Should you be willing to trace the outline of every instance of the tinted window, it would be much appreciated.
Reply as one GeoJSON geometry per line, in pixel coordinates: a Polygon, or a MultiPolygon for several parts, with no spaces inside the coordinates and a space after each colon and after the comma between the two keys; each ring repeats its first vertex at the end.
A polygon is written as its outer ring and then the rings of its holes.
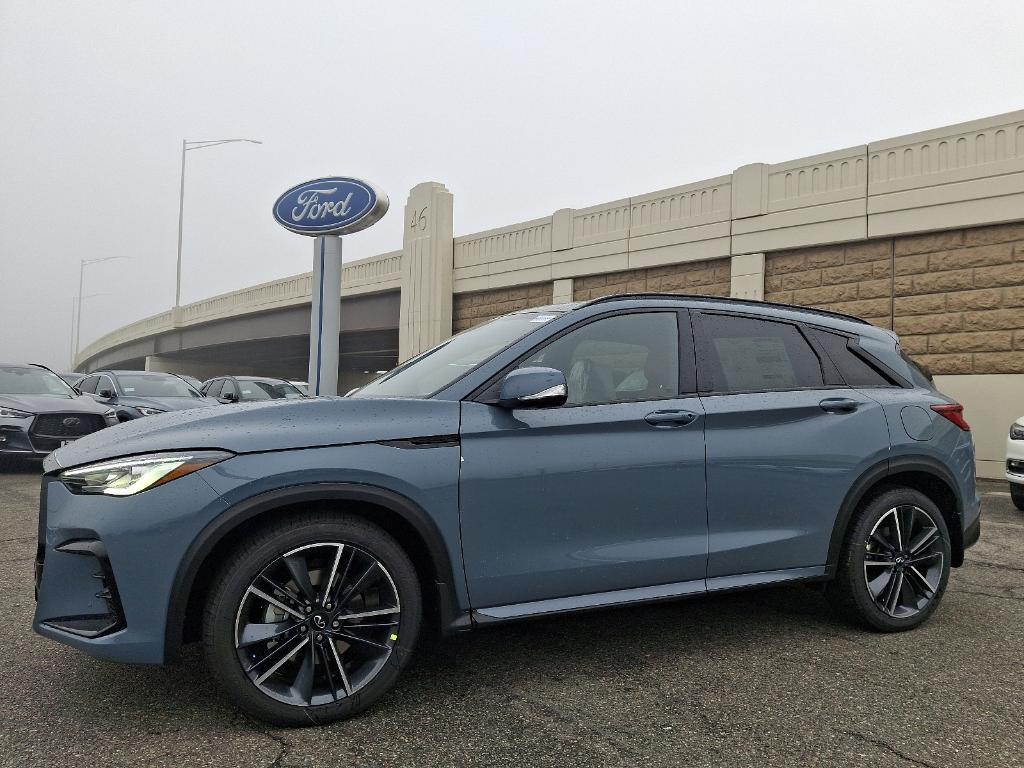
{"type": "Polygon", "coordinates": [[[219,397],[223,384],[223,380],[218,379],[209,383],[205,389],[205,394],[210,397],[219,397]]]}
{"type": "Polygon", "coordinates": [[[96,388],[97,393],[107,390],[112,394],[116,393],[114,386],[110,378],[106,376],[100,376],[96,388]]]}
{"type": "Polygon", "coordinates": [[[80,384],[79,388],[82,392],[95,393],[96,391],[96,384],[98,380],[98,376],[87,376],[80,384]]]}
{"type": "Polygon", "coordinates": [[[847,384],[852,387],[867,386],[891,386],[895,385],[887,377],[877,370],[858,354],[852,347],[852,340],[844,336],[820,330],[814,329],[810,332],[818,343],[821,344],[847,384]]]}
{"type": "Polygon", "coordinates": [[[698,356],[698,366],[702,375],[702,387],[719,392],[732,392],[765,391],[820,387],[824,386],[822,368],[817,355],[795,325],[759,319],[715,314],[701,314],[700,319],[704,341],[702,354],[698,356]]]}
{"type": "Polygon", "coordinates": [[[529,356],[519,367],[543,366],[562,370],[569,386],[567,405],[595,404],[628,401],[652,400],[679,396],[679,346],[676,314],[671,312],[624,314],[598,320],[565,334],[529,356]]]}
{"type": "Polygon", "coordinates": [[[220,396],[225,397],[230,394],[237,396],[238,395],[238,391],[233,380],[229,379],[225,379],[224,381],[222,390],[220,396]]]}

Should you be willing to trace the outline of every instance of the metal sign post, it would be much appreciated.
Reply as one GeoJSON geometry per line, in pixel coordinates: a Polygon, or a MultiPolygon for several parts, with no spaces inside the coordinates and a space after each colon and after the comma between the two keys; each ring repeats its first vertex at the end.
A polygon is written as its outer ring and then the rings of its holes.
{"type": "Polygon", "coordinates": [[[389,198],[366,181],[345,177],[329,177],[305,182],[290,189],[278,198],[274,205],[273,214],[276,221],[292,232],[315,237],[312,278],[310,348],[308,375],[312,395],[337,395],[341,317],[340,294],[342,266],[342,235],[365,229],[381,218],[389,207],[389,198]]]}
{"type": "Polygon", "coordinates": [[[341,319],[339,288],[341,284],[342,258],[342,237],[333,235],[320,235],[314,241],[310,344],[308,379],[310,391],[313,395],[337,395],[340,327],[341,319]]]}

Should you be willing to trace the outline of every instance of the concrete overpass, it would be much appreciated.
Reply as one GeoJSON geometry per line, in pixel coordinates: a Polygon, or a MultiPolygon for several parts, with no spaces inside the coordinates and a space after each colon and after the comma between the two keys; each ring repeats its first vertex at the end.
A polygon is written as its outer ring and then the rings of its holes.
{"type": "MultiPolygon", "coordinates": [[[[76,361],[76,370],[87,371],[102,368],[120,368],[171,371],[205,378],[225,373],[260,374],[304,381],[307,375],[310,316],[311,274],[304,273],[196,302],[129,324],[97,340],[83,350],[76,361]]],[[[343,270],[344,289],[339,291],[342,308],[342,330],[340,336],[339,386],[343,391],[365,382],[378,371],[393,368],[398,361],[398,339],[401,253],[390,253],[347,264],[343,270]]]]}
{"type": "MultiPolygon", "coordinates": [[[[459,331],[518,308],[629,291],[680,292],[772,300],[848,312],[898,332],[904,350],[931,368],[941,389],[965,404],[978,449],[980,474],[1001,477],[1008,426],[1024,409],[1024,110],[774,163],[751,163],[726,174],[582,208],[563,208],[540,218],[458,237],[453,232],[453,197],[441,183],[425,182],[409,191],[402,250],[346,265],[342,277],[341,390],[362,383],[367,377],[428,348],[459,331]]],[[[79,371],[105,366],[144,367],[206,376],[229,372],[255,372],[305,378],[311,278],[304,274],[205,300],[125,326],[89,345],[75,363],[79,371]]]]}

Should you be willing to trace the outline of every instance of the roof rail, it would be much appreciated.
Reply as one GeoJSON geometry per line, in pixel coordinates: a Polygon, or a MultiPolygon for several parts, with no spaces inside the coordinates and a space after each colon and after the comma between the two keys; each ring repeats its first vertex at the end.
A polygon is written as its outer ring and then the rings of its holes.
{"type": "Polygon", "coordinates": [[[685,294],[646,292],[636,293],[616,294],[600,297],[586,302],[581,306],[586,306],[615,300],[632,299],[662,299],[696,301],[731,304],[756,307],[772,307],[845,320],[856,323],[870,325],[867,320],[851,315],[810,307],[749,299],[693,294],[685,294]]]}

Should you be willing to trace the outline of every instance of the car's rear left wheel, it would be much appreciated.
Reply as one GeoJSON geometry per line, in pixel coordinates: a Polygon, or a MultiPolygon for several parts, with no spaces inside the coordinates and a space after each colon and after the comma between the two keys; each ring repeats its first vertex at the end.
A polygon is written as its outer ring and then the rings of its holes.
{"type": "Polygon", "coordinates": [[[936,609],[944,593],[949,576],[951,555],[950,536],[942,514],[931,499],[912,488],[894,488],[870,499],[855,512],[847,531],[835,578],[828,586],[826,593],[839,613],[852,622],[885,632],[901,631],[914,628],[926,621],[936,609]]]}
{"type": "Polygon", "coordinates": [[[209,667],[234,702],[250,715],[281,725],[310,725],[342,719],[368,707],[390,688],[415,645],[421,620],[421,597],[415,570],[400,546],[383,530],[359,518],[319,513],[288,518],[259,532],[228,558],[212,588],[204,616],[204,641],[209,667]]]}

